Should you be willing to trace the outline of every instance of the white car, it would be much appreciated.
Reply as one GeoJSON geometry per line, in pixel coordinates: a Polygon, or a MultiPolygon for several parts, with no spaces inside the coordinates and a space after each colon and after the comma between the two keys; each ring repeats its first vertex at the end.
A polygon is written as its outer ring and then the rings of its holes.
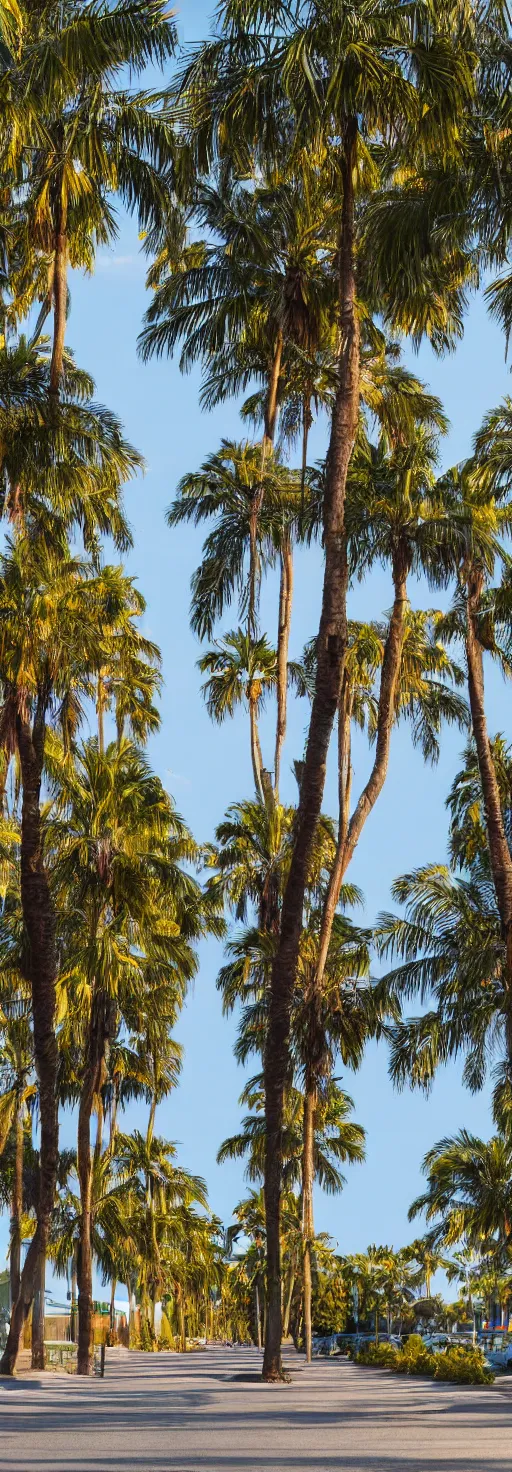
{"type": "Polygon", "coordinates": [[[479,1337],[479,1346],[483,1349],[487,1361],[492,1368],[506,1369],[512,1369],[512,1335],[507,1333],[484,1334],[479,1337]]]}
{"type": "Polygon", "coordinates": [[[425,1347],[434,1351],[439,1351],[457,1343],[458,1341],[447,1333],[439,1332],[423,1336],[423,1342],[425,1347]]]}

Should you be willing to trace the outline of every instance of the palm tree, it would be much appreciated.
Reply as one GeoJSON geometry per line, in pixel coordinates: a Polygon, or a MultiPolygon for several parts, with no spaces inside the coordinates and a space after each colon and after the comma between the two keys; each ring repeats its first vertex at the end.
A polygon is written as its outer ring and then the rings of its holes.
{"type": "Polygon", "coordinates": [[[65,355],[61,398],[58,413],[48,405],[49,361],[45,344],[34,346],[22,337],[13,343],[4,342],[0,345],[1,511],[16,535],[37,528],[37,537],[45,539],[49,550],[55,552],[67,536],[80,535],[88,555],[98,562],[101,534],[111,535],[118,550],[126,550],[132,542],[122,503],[122,487],[142,465],[141,457],[125,438],[118,418],[94,400],[94,385],[89,375],[78,369],[69,354],[65,355]]]}
{"type": "MultiPolygon", "coordinates": [[[[463,871],[459,877],[444,865],[425,865],[396,881],[392,894],[405,908],[405,915],[384,914],[377,920],[376,937],[380,952],[395,962],[382,980],[383,991],[398,1000],[416,996],[432,1005],[418,1017],[401,1022],[392,1032],[391,1072],[400,1086],[407,1080],[428,1089],[438,1065],[461,1051],[466,1055],[463,1079],[473,1091],[482,1088],[492,1059],[498,1059],[494,1071],[493,1111],[498,1128],[506,1131],[510,1110],[508,1021],[510,999],[506,946],[491,864],[486,813],[476,744],[471,741],[464,752],[464,763],[454,780],[446,803],[450,812],[449,849],[454,866],[463,871]]],[[[488,745],[501,812],[501,823],[508,842],[510,794],[508,749],[500,736],[488,745]]]]}
{"type": "Polygon", "coordinates": [[[240,620],[247,614],[247,552],[249,541],[251,510],[255,496],[263,483],[264,494],[258,525],[258,563],[260,572],[273,565],[284,535],[290,535],[289,521],[296,508],[298,484],[297,475],[283,464],[276,451],[269,451],[262,471],[260,447],[247,441],[239,443],[223,440],[218,451],[207,457],[199,471],[187,474],[179,481],[177,497],[168,509],[166,519],[171,528],[189,520],[195,525],[214,519],[214,525],[203,546],[201,563],[192,580],[191,626],[201,639],[212,636],[214,625],[237,593],[240,620]]]}
{"type": "Polygon", "coordinates": [[[23,1203],[24,1156],[27,1129],[30,1131],[31,1115],[37,1096],[37,1086],[34,1076],[34,1065],[30,1023],[26,1001],[3,997],[3,1020],[0,1050],[0,1118],[1,1122],[0,1155],[4,1153],[10,1136],[14,1144],[12,1181],[10,1247],[9,1251],[11,1304],[17,1301],[20,1286],[23,1203]]]}
{"type": "MultiPolygon", "coordinates": [[[[131,1229],[136,1243],[138,1274],[144,1313],[147,1322],[150,1296],[152,1304],[152,1322],[154,1330],[154,1307],[161,1299],[166,1277],[166,1255],[169,1248],[178,1250],[180,1257],[184,1254],[188,1232],[194,1235],[200,1228],[191,1206],[194,1202],[204,1209],[208,1206],[204,1181],[175,1164],[176,1150],[174,1145],[157,1137],[149,1130],[145,1137],[137,1130],[131,1135],[119,1135],[116,1144],[116,1159],[121,1171],[137,1183],[131,1229]]],[[[180,1276],[182,1287],[185,1274],[182,1269],[180,1276]]],[[[176,1258],[173,1271],[179,1270],[176,1258]]]]}
{"type": "MultiPolygon", "coordinates": [[[[306,1353],[311,1359],[312,1244],[314,1240],[313,1185],[315,1175],[319,1175],[317,1132],[323,1132],[328,1117],[336,1131],[334,1108],[339,1092],[331,1076],[338,1052],[344,1064],[359,1067],[367,1038],[379,1029],[381,1021],[368,980],[369,955],[366,937],[339,914],[333,927],[323,990],[319,997],[312,989],[317,957],[320,915],[313,910],[302,936],[297,983],[292,1012],[292,1054],[297,1074],[305,1088],[287,1088],[284,1133],[284,1180],[286,1187],[300,1179],[302,1191],[302,1267],[306,1353]]],[[[255,929],[247,929],[228,945],[229,963],[220,971],[218,983],[223,993],[225,1011],[232,1009],[236,999],[243,1004],[234,1056],[243,1064],[254,1051],[263,1056],[268,1012],[269,982],[275,938],[255,929]]],[[[265,1137],[264,1120],[258,1116],[265,1096],[257,1098],[257,1117],[247,1120],[247,1131],[225,1143],[218,1158],[240,1157],[250,1146],[249,1179],[263,1171],[265,1137]]],[[[346,885],[343,899],[345,904],[361,897],[346,885]]],[[[354,1125],[354,1138],[362,1147],[363,1133],[354,1125]]]]}
{"type": "MultiPolygon", "coordinates": [[[[385,994],[400,1001],[418,995],[424,1004],[431,997],[435,1007],[395,1026],[391,1033],[391,1076],[400,1087],[406,1082],[429,1089],[437,1067],[459,1050],[467,1053],[463,1079],[474,1090],[481,1088],[491,1059],[506,1031],[507,990],[504,974],[504,955],[494,891],[486,867],[477,867],[469,878],[455,878],[445,865],[425,865],[397,880],[392,889],[394,899],[405,905],[405,916],[383,913],[377,918],[376,937],[380,953],[398,961],[381,979],[385,994]]],[[[500,1074],[495,1096],[495,1113],[499,1115],[502,1091],[500,1074]]]]}
{"type": "Polygon", "coordinates": [[[422,1169],[427,1179],[427,1189],[410,1205],[409,1220],[425,1211],[427,1223],[433,1223],[430,1235],[434,1242],[450,1247],[464,1239],[474,1248],[485,1242],[492,1251],[509,1248],[512,1230],[511,1144],[509,1136],[497,1135],[486,1143],[466,1130],[461,1130],[457,1136],[440,1140],[425,1154],[422,1169]]]}
{"type": "Polygon", "coordinates": [[[506,1067],[512,1083],[512,860],[501,801],[500,783],[488,729],[485,700],[484,649],[496,657],[505,673],[509,673],[508,641],[509,605],[507,578],[493,596],[489,586],[497,558],[503,560],[500,532],[506,534],[510,523],[508,496],[510,488],[510,462],[507,457],[510,434],[506,411],[495,411],[488,416],[475,440],[475,459],[450,478],[455,513],[461,517],[465,536],[464,556],[460,564],[457,595],[452,615],[448,615],[446,629],[464,640],[471,720],[482,793],[489,862],[505,951],[504,981],[510,1002],[510,1020],[506,1027],[506,1067]],[[505,649],[499,646],[500,627],[504,629],[505,649]]]}
{"type": "Polygon", "coordinates": [[[43,1256],[53,1202],[58,1136],[56,1101],[57,1054],[54,1032],[56,956],[54,911],[43,854],[40,801],[48,726],[56,714],[67,741],[80,721],[82,697],[90,693],[89,676],[97,666],[100,589],[93,565],[69,553],[66,537],[80,531],[95,560],[100,532],[111,528],[114,539],[126,544],[127,531],[121,503],[121,486],[140,460],[123,438],[118,421],[91,403],[92,384],[70,368],[68,394],[56,417],[41,409],[41,393],[49,378],[46,361],[22,350],[1,354],[5,397],[3,457],[4,508],[14,525],[14,539],[6,541],[0,574],[0,678],[2,689],[1,743],[7,760],[16,752],[21,774],[21,901],[29,948],[25,971],[32,995],[35,1061],[40,1083],[41,1137],[41,1205],[36,1233],[29,1249],[2,1362],[5,1371],[12,1374],[23,1322],[30,1304],[38,1254],[43,1256]]]}
{"type": "Polygon", "coordinates": [[[297,519],[299,488],[297,474],[285,468],[274,449],[268,449],[262,468],[260,447],[248,444],[236,445],[223,440],[220,452],[207,458],[200,472],[183,478],[178,488],[179,497],[168,510],[167,519],[171,527],[189,519],[196,523],[214,516],[216,521],[204,544],[201,564],[192,578],[191,625],[201,637],[211,637],[214,623],[237,590],[240,618],[247,613],[249,583],[245,574],[246,555],[251,543],[251,521],[255,499],[262,500],[257,521],[256,543],[252,555],[256,558],[258,587],[262,570],[272,566],[278,554],[281,562],[276,681],[278,706],[274,766],[274,792],[278,800],[280,762],[286,731],[287,668],[293,592],[293,561],[292,552],[294,523],[297,519]]]}
{"type": "Polygon", "coordinates": [[[31,987],[35,1060],[38,1074],[41,1121],[40,1205],[37,1229],[26,1259],[3,1360],[4,1372],[13,1372],[23,1322],[30,1304],[38,1256],[45,1250],[53,1206],[58,1139],[57,1100],[57,1049],[54,1025],[56,1001],[55,984],[57,965],[55,942],[55,914],[44,855],[40,805],[45,749],[46,728],[54,701],[65,723],[87,687],[89,669],[94,666],[97,643],[96,625],[91,626],[91,610],[88,595],[90,583],[84,565],[70,556],[51,556],[44,547],[21,539],[6,546],[0,573],[0,677],[2,685],[2,730],[4,750],[18,753],[22,782],[21,829],[21,901],[28,942],[25,969],[31,987]]]}
{"type": "MultiPolygon", "coordinates": [[[[364,1130],[349,1119],[354,1103],[335,1081],[330,1079],[318,1103],[315,1122],[314,1155],[314,1173],[323,1189],[332,1193],[341,1192],[345,1183],[338,1167],[340,1162],[360,1161],[364,1155],[364,1130]]],[[[241,1131],[223,1142],[217,1154],[218,1164],[227,1160],[248,1158],[246,1176],[251,1183],[263,1181],[264,1168],[265,1131],[264,1126],[264,1095],[261,1075],[249,1081],[240,1097],[240,1104],[249,1106],[249,1113],[242,1121],[241,1131]]],[[[304,1096],[301,1090],[291,1085],[287,1091],[284,1136],[284,1184],[287,1191],[302,1182],[302,1168],[304,1096]]]]}
{"type": "Polygon", "coordinates": [[[172,21],[161,6],[134,4],[101,10],[68,2],[64,11],[30,12],[22,31],[19,52],[2,83],[14,117],[22,106],[24,123],[11,142],[11,160],[23,205],[17,202],[15,240],[18,259],[14,261],[12,285],[18,314],[24,316],[34,297],[44,302],[35,335],[53,307],[53,338],[49,393],[57,400],[63,371],[69,264],[92,269],[96,246],[112,242],[117,232],[111,197],[118,193],[129,208],[137,208],[142,229],[165,212],[165,174],[174,153],[172,127],[162,115],[157,95],[128,88],[122,74],[128,66],[132,75],[140,76],[148,65],[162,66],[174,51],[176,36],[172,21]]]}
{"type": "MultiPolygon", "coordinates": [[[[222,172],[216,184],[201,182],[194,192],[191,208],[198,225],[207,230],[209,239],[177,251],[174,236],[161,247],[147,281],[155,290],[141,338],[142,356],[173,351],[179,340],[184,340],[180,363],[183,370],[199,359],[207,364],[202,399],[209,407],[244,388],[256,377],[262,386],[263,439],[259,456],[259,478],[255,484],[249,518],[248,633],[256,637],[259,523],[266,495],[266,463],[273,450],[278,413],[290,354],[298,356],[302,365],[310,364],[323,338],[333,333],[335,287],[331,264],[336,247],[339,208],[330,188],[330,179],[304,158],[297,175],[273,172],[249,189],[244,181],[222,172]]],[[[291,607],[293,571],[291,541],[285,532],[280,539],[281,577],[278,641],[279,681],[278,708],[278,742],[283,743],[286,718],[286,666],[291,607]]],[[[305,446],[311,422],[311,366],[302,376],[302,397],[305,446]]]]}
{"type": "Polygon", "coordinates": [[[158,1007],[160,994],[166,987],[182,1000],[196,964],[192,942],[205,930],[205,919],[198,885],[181,867],[183,860],[197,858],[196,846],[157,778],[153,776],[143,755],[126,739],[100,754],[97,742],[88,742],[74,760],[62,765],[55,817],[49,828],[49,843],[55,847],[54,883],[66,906],[68,988],[74,995],[77,1031],[85,1053],[78,1122],[78,1165],[82,1205],[79,1283],[79,1373],[89,1374],[92,1302],[90,1121],[94,1103],[105,1082],[109,1040],[117,1032],[118,1014],[129,1022],[136,994],[139,1011],[158,1007]]]}
{"type": "MultiPolygon", "coordinates": [[[[225,31],[186,68],[181,83],[203,152],[213,145],[222,153],[224,139],[230,138],[231,154],[247,163],[253,149],[259,158],[267,157],[288,123],[295,147],[326,147],[342,190],[340,248],[338,253],[339,317],[339,381],[333,410],[324,513],[325,573],[317,659],[317,674],[291,867],[283,908],[280,945],[276,957],[267,1051],[268,1153],[266,1180],[270,1307],[264,1376],[281,1377],[280,1349],[281,1305],[279,1248],[280,1142],[289,1017],[298,952],[309,852],[321,807],[326,757],[338,701],[346,643],[346,597],[349,564],[339,553],[344,537],[344,507],[347,476],[358,423],[360,383],[360,339],[355,276],[355,189],[362,136],[400,136],[402,150],[413,150],[424,133],[427,110],[422,105],[431,84],[431,70],[441,37],[429,33],[429,63],[417,83],[403,59],[419,42],[404,11],[390,13],[376,2],[365,15],[346,7],[328,16],[312,2],[297,27],[294,15],[276,2],[270,15],[255,2],[249,16],[230,5],[225,14],[225,31]],[[239,86],[247,61],[247,25],[253,46],[250,63],[251,85],[239,86]]],[[[447,54],[443,31],[443,83],[436,93],[438,105],[427,126],[432,152],[453,150],[457,110],[471,95],[472,79],[460,35],[452,32],[447,54]]]]}
{"type": "MultiPolygon", "coordinates": [[[[422,572],[439,587],[455,569],[459,544],[433,480],[438,450],[437,441],[430,429],[419,422],[411,439],[390,444],[384,435],[377,446],[363,439],[352,460],[346,511],[349,553],[355,570],[361,579],[377,560],[390,565],[393,585],[393,605],[382,648],[374,723],[375,756],[372,769],[350,815],[346,775],[350,769],[350,732],[356,681],[360,678],[358,646],[346,656],[338,707],[340,808],[337,852],[325,900],[316,984],[320,990],[330,930],[338,902],[340,888],[364,826],[383,789],[387,773],[393,723],[402,712],[413,716],[429,693],[428,683],[409,690],[410,674],[407,645],[414,636],[414,617],[408,609],[408,579],[411,573],[422,572]]],[[[438,648],[439,668],[460,683],[462,676],[444,654],[433,633],[431,659],[438,648]]],[[[455,699],[451,710],[448,689],[445,712],[449,719],[462,714],[460,702],[455,699]]],[[[444,416],[438,415],[441,428],[444,416]]],[[[427,673],[429,660],[426,646],[427,673]]]]}
{"type": "Polygon", "coordinates": [[[125,574],[122,568],[108,565],[101,568],[101,626],[104,636],[105,661],[98,670],[96,692],[96,707],[98,722],[98,739],[100,751],[104,751],[105,733],[105,716],[113,712],[118,742],[127,734],[142,745],[159,726],[159,715],[154,703],[155,693],[160,689],[160,653],[156,645],[141,634],[138,622],[145,613],[146,603],[133,579],[125,574]]]}
{"type": "Polygon", "coordinates": [[[425,1295],[428,1300],[431,1296],[432,1278],[440,1269],[448,1271],[451,1266],[451,1260],[446,1257],[437,1249],[433,1245],[428,1236],[415,1240],[407,1250],[412,1260],[416,1262],[422,1271],[425,1295]]]}
{"type": "Polygon", "coordinates": [[[258,729],[258,717],[267,691],[275,688],[277,677],[277,662],[275,652],[269,645],[264,635],[254,640],[240,628],[228,634],[197,660],[199,669],[209,675],[202,689],[209,713],[218,723],[228,715],[233,715],[236,706],[245,700],[249,711],[250,727],[251,760],[256,791],[261,803],[265,800],[264,787],[268,774],[264,768],[258,729]]]}

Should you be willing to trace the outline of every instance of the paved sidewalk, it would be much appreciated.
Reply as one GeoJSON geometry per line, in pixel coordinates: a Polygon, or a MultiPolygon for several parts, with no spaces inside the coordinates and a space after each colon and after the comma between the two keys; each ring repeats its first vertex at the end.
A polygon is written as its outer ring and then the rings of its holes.
{"type": "Polygon", "coordinates": [[[108,1351],[105,1380],[78,1381],[75,1377],[45,1375],[0,1381],[0,1472],[240,1472],[448,1472],[510,1472],[512,1457],[512,1396],[492,1390],[445,1386],[395,1378],[339,1360],[317,1361],[308,1369],[299,1357],[287,1356],[293,1384],[281,1387],[264,1387],[256,1378],[261,1359],[256,1351],[215,1348],[188,1356],[130,1354],[126,1351],[108,1351]]]}

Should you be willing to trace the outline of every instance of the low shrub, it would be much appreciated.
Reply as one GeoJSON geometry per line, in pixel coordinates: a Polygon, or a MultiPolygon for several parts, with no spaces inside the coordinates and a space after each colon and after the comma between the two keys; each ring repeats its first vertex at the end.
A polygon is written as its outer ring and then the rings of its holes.
{"type": "Polygon", "coordinates": [[[478,1348],[467,1348],[456,1345],[443,1352],[436,1353],[428,1349],[419,1335],[410,1335],[403,1349],[399,1350],[388,1343],[377,1345],[373,1343],[367,1344],[353,1356],[356,1364],[388,1368],[395,1373],[407,1375],[422,1375],[459,1384],[492,1384],[495,1377],[493,1371],[486,1367],[483,1352],[478,1348]]]}
{"type": "Polygon", "coordinates": [[[396,1363],[399,1353],[395,1347],[388,1343],[378,1344],[374,1343],[365,1344],[354,1356],[355,1362],[359,1364],[396,1368],[396,1363]]]}
{"type": "Polygon", "coordinates": [[[466,1349],[462,1346],[453,1346],[435,1357],[437,1362],[435,1373],[435,1378],[439,1380],[446,1380],[462,1384],[489,1384],[494,1382],[495,1377],[492,1369],[486,1367],[482,1350],[476,1347],[466,1349]]]}
{"type": "Polygon", "coordinates": [[[412,1334],[408,1338],[404,1347],[397,1356],[396,1371],[403,1374],[414,1375],[435,1375],[436,1365],[436,1355],[426,1347],[420,1335],[412,1334]]]}

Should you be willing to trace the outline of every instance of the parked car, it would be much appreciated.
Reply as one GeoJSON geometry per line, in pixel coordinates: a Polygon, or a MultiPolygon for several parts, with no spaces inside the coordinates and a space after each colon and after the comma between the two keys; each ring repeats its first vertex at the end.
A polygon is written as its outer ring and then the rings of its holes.
{"type": "Polygon", "coordinates": [[[439,1351],[461,1342],[456,1337],[447,1333],[439,1332],[423,1335],[423,1342],[425,1347],[434,1351],[439,1351]]]}
{"type": "Polygon", "coordinates": [[[331,1355],[340,1353],[336,1334],[323,1336],[313,1336],[312,1343],[312,1353],[313,1357],[330,1357],[331,1355]]]}
{"type": "Polygon", "coordinates": [[[483,1350],[488,1364],[494,1369],[501,1369],[505,1370],[512,1369],[512,1335],[507,1332],[490,1332],[482,1331],[478,1337],[478,1344],[483,1350]]]}

